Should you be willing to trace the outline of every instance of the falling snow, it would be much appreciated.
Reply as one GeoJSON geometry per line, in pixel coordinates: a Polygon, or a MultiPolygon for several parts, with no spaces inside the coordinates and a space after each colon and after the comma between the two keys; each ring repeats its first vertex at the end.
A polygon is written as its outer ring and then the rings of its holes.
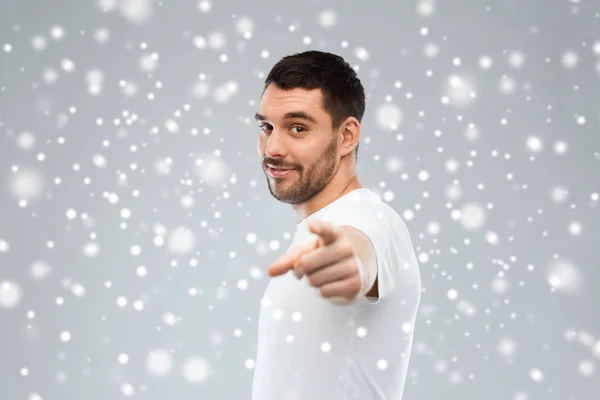
{"type": "MultiPolygon", "coordinates": [[[[361,181],[404,217],[421,271],[424,287],[416,325],[398,320],[402,334],[415,333],[405,390],[406,398],[511,399],[591,399],[600,389],[600,321],[597,317],[600,178],[600,36],[597,29],[600,14],[590,1],[566,0],[549,7],[510,1],[486,5],[472,0],[454,8],[441,1],[423,0],[372,7],[371,3],[334,4],[305,1],[296,8],[278,4],[259,9],[213,1],[95,0],[85,7],[73,1],[63,7],[0,6],[2,24],[0,95],[4,100],[0,115],[0,310],[9,356],[0,363],[10,394],[28,400],[81,398],[160,398],[177,393],[178,397],[247,398],[256,362],[255,333],[259,307],[268,310],[276,320],[291,319],[298,330],[280,339],[283,346],[302,346],[308,314],[273,307],[263,295],[268,265],[289,247],[295,227],[292,210],[270,196],[256,151],[258,132],[253,120],[266,74],[280,57],[306,48],[341,54],[361,77],[367,96],[358,158],[361,181]]],[[[335,340],[323,337],[316,351],[325,356],[341,351],[335,340]]],[[[390,355],[382,348],[375,366],[378,373],[390,374],[390,355]]],[[[352,326],[354,344],[378,334],[362,326],[352,326]]]]}

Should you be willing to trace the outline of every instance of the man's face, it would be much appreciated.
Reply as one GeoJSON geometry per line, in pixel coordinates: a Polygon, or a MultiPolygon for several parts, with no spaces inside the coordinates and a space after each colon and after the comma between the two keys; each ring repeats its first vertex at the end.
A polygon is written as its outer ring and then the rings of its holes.
{"type": "Polygon", "coordinates": [[[270,193],[279,201],[290,204],[300,204],[309,200],[326,187],[337,171],[338,163],[337,135],[333,133],[331,126],[331,117],[322,107],[322,95],[320,89],[309,90],[298,88],[285,91],[271,83],[265,91],[256,117],[260,131],[257,149],[267,181],[270,193]],[[285,171],[274,170],[268,166],[289,169],[285,171]],[[304,119],[301,115],[309,116],[304,119]]]}

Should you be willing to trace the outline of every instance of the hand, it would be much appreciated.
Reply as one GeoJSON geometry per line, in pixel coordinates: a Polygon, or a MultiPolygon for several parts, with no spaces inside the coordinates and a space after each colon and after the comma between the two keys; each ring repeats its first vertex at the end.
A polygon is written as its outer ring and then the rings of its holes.
{"type": "Polygon", "coordinates": [[[311,221],[308,225],[309,230],[319,236],[314,242],[294,248],[287,254],[281,256],[269,267],[268,272],[271,277],[282,275],[292,270],[298,279],[306,274],[310,285],[319,289],[322,296],[326,298],[333,297],[345,297],[345,303],[352,301],[363,291],[363,279],[364,273],[362,264],[355,252],[349,237],[341,228],[324,221],[311,221]]]}

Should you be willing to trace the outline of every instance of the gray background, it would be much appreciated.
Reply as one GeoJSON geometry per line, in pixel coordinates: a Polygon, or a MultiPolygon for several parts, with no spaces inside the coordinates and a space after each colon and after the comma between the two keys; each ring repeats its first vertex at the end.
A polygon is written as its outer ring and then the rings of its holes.
{"type": "Polygon", "coordinates": [[[0,11],[0,399],[152,399],[250,399],[259,302],[267,282],[266,267],[286,249],[295,228],[293,210],[270,197],[255,149],[259,131],[253,120],[265,75],[282,56],[312,48],[338,53],[356,68],[368,94],[359,153],[359,173],[363,185],[379,192],[407,222],[422,271],[423,293],[404,399],[592,400],[600,397],[599,200],[600,176],[600,3],[592,1],[269,1],[212,1],[210,9],[194,1],[105,0],[91,1],[2,1],[0,11]]]}

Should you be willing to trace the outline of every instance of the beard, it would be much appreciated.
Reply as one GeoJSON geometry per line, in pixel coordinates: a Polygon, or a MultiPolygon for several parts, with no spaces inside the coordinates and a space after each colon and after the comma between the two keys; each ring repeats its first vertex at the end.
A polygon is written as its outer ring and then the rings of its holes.
{"type": "Polygon", "coordinates": [[[333,137],[325,150],[307,170],[301,166],[292,171],[282,178],[275,178],[268,175],[265,164],[264,169],[267,180],[267,184],[270,192],[273,197],[282,202],[293,205],[301,204],[310,200],[323,190],[329,184],[336,172],[337,150],[337,138],[333,137]]]}

